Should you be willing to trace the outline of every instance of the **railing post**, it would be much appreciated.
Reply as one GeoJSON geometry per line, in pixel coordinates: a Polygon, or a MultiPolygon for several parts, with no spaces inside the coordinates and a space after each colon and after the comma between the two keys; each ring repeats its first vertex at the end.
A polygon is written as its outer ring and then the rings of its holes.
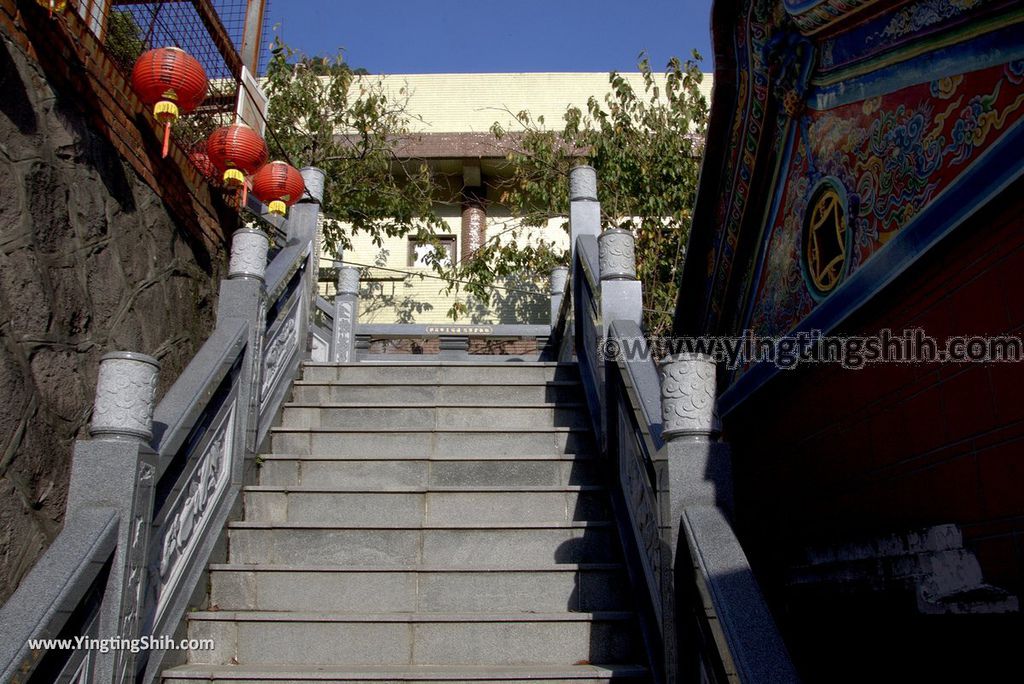
{"type": "Polygon", "coordinates": [[[727,444],[716,439],[721,430],[716,408],[716,367],[713,358],[700,354],[681,354],[663,359],[659,365],[661,382],[663,439],[666,443],[669,472],[673,521],[683,505],[702,505],[719,506],[730,512],[732,506],[730,458],[727,444]]]}
{"type": "Polygon", "coordinates": [[[443,359],[460,359],[464,360],[468,358],[469,344],[469,337],[457,335],[441,335],[439,339],[439,351],[438,358],[443,359]]]}
{"type": "Polygon", "coordinates": [[[673,633],[686,635],[669,643],[676,655],[668,661],[670,673],[685,670],[703,681],[714,678],[709,673],[723,668],[730,680],[779,684],[800,681],[744,551],[729,522],[733,506],[731,457],[727,443],[718,439],[721,427],[716,408],[716,369],[714,359],[702,354],[683,354],[665,359],[660,365],[662,396],[662,419],[668,474],[671,533],[665,551],[674,562],[672,585],[663,592],[667,606],[679,607],[671,626],[673,633]]]}
{"type": "Polygon", "coordinates": [[[570,214],[570,227],[571,249],[575,250],[577,238],[581,235],[587,235],[598,236],[601,231],[601,207],[598,199],[596,171],[592,166],[581,165],[573,168],[569,174],[570,214]]]}
{"type": "MultiPolygon", "coordinates": [[[[617,320],[628,321],[640,325],[642,316],[642,302],[641,283],[636,280],[636,268],[633,235],[627,230],[611,228],[602,232],[598,239],[598,254],[600,286],[600,311],[601,327],[597,332],[600,349],[607,349],[600,341],[609,337],[612,323],[617,320]]],[[[601,435],[603,440],[607,438],[609,421],[616,419],[608,413],[615,410],[606,380],[609,363],[616,363],[610,359],[605,359],[605,363],[600,363],[596,369],[599,375],[602,428],[601,435]]],[[[609,444],[602,442],[602,448],[607,452],[609,444]]]]}
{"type": "MultiPolygon", "coordinates": [[[[217,319],[219,325],[229,320],[242,319],[249,325],[248,343],[243,362],[239,387],[238,406],[245,409],[245,419],[236,422],[236,439],[231,443],[243,445],[246,452],[255,452],[258,427],[259,390],[261,383],[263,337],[265,332],[263,324],[265,302],[264,277],[269,246],[269,237],[260,230],[244,228],[233,233],[228,278],[222,282],[219,295],[217,319]]],[[[246,453],[232,454],[232,483],[241,484],[243,478],[246,453]]]]}
{"type": "Polygon", "coordinates": [[[550,274],[549,284],[550,300],[550,323],[553,329],[557,325],[564,295],[565,286],[568,278],[568,267],[560,266],[553,269],[550,274]]]}
{"type": "Polygon", "coordinates": [[[372,342],[372,338],[370,335],[362,334],[356,334],[355,338],[356,358],[369,352],[372,342]]]}
{"type": "Polygon", "coordinates": [[[570,269],[572,305],[568,313],[568,318],[563,335],[563,343],[560,347],[559,354],[560,360],[567,360],[571,349],[575,349],[577,355],[585,353],[584,345],[577,339],[580,323],[577,319],[580,313],[581,292],[583,275],[576,266],[577,239],[585,234],[596,238],[600,234],[601,222],[601,206],[598,198],[596,169],[587,165],[573,167],[569,175],[570,221],[570,269]],[[565,342],[572,339],[571,345],[565,342]]]}
{"type": "Polygon", "coordinates": [[[317,240],[319,218],[324,189],[325,175],[322,170],[312,167],[304,167],[300,172],[304,180],[306,192],[303,198],[289,209],[289,217],[287,222],[288,236],[289,240],[306,241],[310,244],[310,253],[306,266],[306,286],[300,306],[298,322],[298,338],[300,346],[300,358],[306,358],[309,345],[308,338],[311,312],[316,292],[319,266],[319,247],[317,240]]]}
{"type": "MultiPolygon", "coordinates": [[[[662,534],[662,558],[665,569],[662,590],[662,610],[666,680],[670,682],[685,680],[684,671],[693,675],[700,667],[700,654],[695,651],[680,653],[679,634],[687,633],[685,650],[696,637],[684,611],[677,614],[676,586],[685,594],[687,566],[685,561],[689,556],[685,534],[680,523],[686,506],[693,504],[715,507],[718,497],[717,485],[720,480],[708,466],[724,470],[723,495],[728,491],[728,453],[725,446],[713,442],[720,429],[715,407],[716,395],[715,363],[708,357],[695,354],[665,358],[659,365],[662,412],[662,436],[665,441],[666,468],[659,472],[658,495],[667,499],[661,505],[667,529],[662,534]]],[[[686,605],[688,596],[677,602],[686,605]]]]}
{"type": "Polygon", "coordinates": [[[601,312],[603,328],[603,336],[607,337],[612,322],[618,320],[628,320],[640,325],[642,320],[642,291],[641,284],[636,278],[636,268],[634,240],[631,232],[617,228],[611,228],[602,232],[598,239],[601,288],[601,312]]]}
{"type": "Polygon", "coordinates": [[[337,289],[334,304],[333,327],[330,348],[330,357],[332,362],[339,363],[348,363],[356,360],[355,329],[359,313],[359,290],[360,272],[357,267],[343,265],[338,268],[337,289]]]}
{"type": "MultiPolygon", "coordinates": [[[[129,640],[138,638],[146,588],[148,547],[152,521],[154,480],[156,471],[156,456],[149,446],[159,363],[151,357],[133,352],[113,352],[102,357],[99,370],[90,433],[94,439],[75,442],[67,510],[69,519],[90,508],[107,508],[117,511],[120,519],[115,553],[98,618],[98,638],[117,638],[129,640]]],[[[134,682],[136,655],[126,648],[105,653],[96,651],[91,682],[134,682]]]]}

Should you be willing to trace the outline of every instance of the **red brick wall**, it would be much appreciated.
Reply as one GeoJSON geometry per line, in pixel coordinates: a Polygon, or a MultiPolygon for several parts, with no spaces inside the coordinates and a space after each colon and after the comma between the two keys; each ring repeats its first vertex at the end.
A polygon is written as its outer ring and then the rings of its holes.
{"type": "Polygon", "coordinates": [[[124,159],[163,200],[174,217],[212,252],[226,241],[223,225],[234,225],[233,212],[217,195],[211,193],[209,185],[190,162],[182,149],[173,144],[168,159],[160,158],[162,127],[137,97],[124,76],[106,55],[96,38],[74,10],[70,8],[51,21],[46,9],[29,2],[19,3],[14,0],[0,0],[0,29],[41,66],[51,84],[71,101],[76,101],[96,129],[109,139],[124,159]]]}
{"type": "MultiPolygon", "coordinates": [[[[976,552],[989,582],[1020,593],[1024,582],[1024,364],[887,364],[853,370],[831,367],[804,368],[783,373],[726,418],[726,430],[735,450],[740,528],[769,572],[782,572],[787,549],[818,539],[839,541],[850,536],[953,522],[963,527],[968,546],[976,552]]],[[[1024,182],[1017,183],[882,294],[840,332],[867,335],[886,327],[896,330],[921,327],[931,336],[1011,334],[1024,335],[1024,182]]]]}
{"type": "MultiPolygon", "coordinates": [[[[536,339],[498,339],[470,337],[468,353],[475,355],[524,355],[539,352],[536,339]]],[[[440,351],[440,339],[436,337],[404,340],[372,341],[369,350],[370,354],[401,354],[418,353],[426,355],[437,355],[440,351]]]]}

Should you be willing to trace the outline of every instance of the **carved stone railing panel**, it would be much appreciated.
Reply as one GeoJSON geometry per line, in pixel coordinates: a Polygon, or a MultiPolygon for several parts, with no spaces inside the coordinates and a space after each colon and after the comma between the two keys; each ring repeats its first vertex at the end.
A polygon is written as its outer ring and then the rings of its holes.
{"type": "Polygon", "coordinates": [[[287,376],[287,372],[297,359],[299,349],[300,315],[303,311],[303,300],[306,290],[301,287],[296,287],[290,293],[291,297],[282,303],[274,320],[267,331],[261,360],[262,372],[262,379],[259,389],[259,404],[261,417],[269,415],[271,405],[287,376]]]}
{"type": "MultiPolygon", "coordinates": [[[[47,574],[31,572],[0,610],[0,623],[4,629],[4,637],[0,642],[0,681],[15,681],[19,675],[25,681],[38,666],[52,672],[89,674],[91,665],[82,652],[43,652],[30,650],[28,640],[34,638],[52,638],[60,634],[85,597],[94,597],[103,592],[103,586],[96,586],[107,579],[102,569],[109,566],[116,549],[119,515],[113,508],[92,508],[68,519],[62,532],[49,547],[38,563],[51,570],[47,574]],[[33,611],[50,591],[50,599],[37,614],[33,611]]],[[[94,608],[91,618],[84,620],[86,627],[82,634],[95,633],[96,613],[94,608]]]]}
{"type": "Polygon", "coordinates": [[[288,222],[267,227],[280,251],[267,262],[267,232],[243,228],[234,235],[229,279],[222,280],[215,329],[154,411],[157,361],[138,353],[120,352],[105,356],[101,369],[91,431],[94,439],[76,442],[64,530],[0,612],[6,638],[0,641],[0,668],[4,680],[27,679],[41,662],[63,682],[153,682],[159,677],[163,651],[27,652],[28,639],[64,636],[132,639],[140,636],[171,637],[176,631],[240,491],[244,462],[262,436],[257,427],[268,425],[293,378],[305,346],[315,282],[310,277],[323,180],[319,170],[304,169],[311,195],[295,206],[288,222]]]}
{"type": "Polygon", "coordinates": [[[618,416],[618,467],[619,479],[636,545],[641,554],[640,559],[647,582],[648,590],[659,630],[663,628],[664,619],[662,602],[663,568],[661,541],[662,522],[655,487],[650,474],[652,464],[648,455],[635,438],[636,430],[630,418],[630,411],[625,397],[620,397],[618,416]]]}
{"type": "Polygon", "coordinates": [[[155,568],[153,624],[158,625],[163,622],[169,602],[181,587],[180,583],[195,555],[196,550],[203,535],[209,532],[218,505],[222,503],[230,485],[238,408],[237,376],[231,390],[208,425],[203,425],[201,436],[196,439],[188,457],[189,463],[156,519],[151,567],[155,568]]]}
{"type": "MultiPolygon", "coordinates": [[[[117,634],[133,636],[139,634],[144,622],[145,598],[147,574],[147,552],[150,534],[156,469],[151,463],[141,462],[138,468],[134,493],[135,501],[132,506],[126,554],[124,586],[117,634]]],[[[114,669],[116,682],[134,682],[136,654],[126,649],[116,652],[114,669]]]]}

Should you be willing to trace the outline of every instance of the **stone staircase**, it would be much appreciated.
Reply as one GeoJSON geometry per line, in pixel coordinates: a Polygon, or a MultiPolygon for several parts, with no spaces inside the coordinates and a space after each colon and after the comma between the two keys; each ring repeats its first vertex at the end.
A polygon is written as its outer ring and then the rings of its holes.
{"type": "Polygon", "coordinates": [[[187,615],[188,637],[214,639],[215,650],[189,652],[187,664],[164,671],[164,682],[472,682],[529,680],[538,682],[649,681],[649,674],[607,493],[604,488],[575,366],[562,363],[428,363],[307,365],[273,434],[270,452],[260,457],[259,484],[244,488],[244,519],[228,525],[228,563],[211,565],[209,608],[187,615]]]}

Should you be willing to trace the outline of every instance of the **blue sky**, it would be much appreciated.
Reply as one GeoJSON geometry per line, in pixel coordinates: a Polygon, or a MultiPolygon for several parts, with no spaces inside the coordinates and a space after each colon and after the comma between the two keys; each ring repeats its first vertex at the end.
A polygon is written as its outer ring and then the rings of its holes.
{"type": "Polygon", "coordinates": [[[351,65],[364,67],[374,73],[592,71],[633,70],[640,50],[649,52],[654,68],[661,68],[670,56],[688,57],[695,47],[704,57],[702,70],[711,71],[709,24],[710,0],[270,0],[270,23],[288,44],[308,54],[333,54],[342,48],[351,65]]]}

